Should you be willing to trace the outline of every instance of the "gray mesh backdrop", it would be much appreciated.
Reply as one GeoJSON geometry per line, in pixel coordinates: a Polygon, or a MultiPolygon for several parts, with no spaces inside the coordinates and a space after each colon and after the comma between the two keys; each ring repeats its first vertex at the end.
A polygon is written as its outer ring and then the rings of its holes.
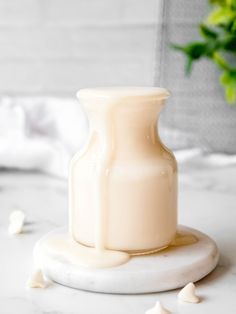
{"type": "Polygon", "coordinates": [[[200,147],[208,152],[213,152],[236,153],[236,106],[230,106],[226,104],[223,95],[223,91],[218,82],[218,71],[214,64],[206,60],[201,61],[194,65],[193,72],[189,78],[185,76],[184,71],[185,57],[178,52],[172,50],[169,46],[170,42],[179,43],[185,43],[189,41],[199,39],[197,25],[206,15],[209,9],[207,0],[162,0],[163,11],[162,22],[158,23],[157,32],[156,67],[156,71],[155,85],[160,85],[166,87],[171,91],[172,95],[161,115],[160,122],[160,132],[163,142],[169,147],[173,149],[177,149],[193,147],[200,147]]]}

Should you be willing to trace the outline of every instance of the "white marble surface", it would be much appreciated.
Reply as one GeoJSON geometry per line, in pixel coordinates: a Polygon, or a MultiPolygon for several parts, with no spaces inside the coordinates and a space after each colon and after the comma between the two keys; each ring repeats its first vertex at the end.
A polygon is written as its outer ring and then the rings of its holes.
{"type": "Polygon", "coordinates": [[[153,306],[157,300],[161,300],[166,307],[174,313],[184,314],[211,313],[218,314],[227,313],[232,314],[236,313],[236,167],[212,168],[207,168],[202,164],[195,163],[183,166],[180,177],[179,200],[179,219],[181,223],[200,230],[206,233],[216,241],[221,253],[220,262],[215,271],[204,279],[197,283],[197,290],[202,299],[201,304],[189,304],[179,305],[176,298],[178,290],[168,292],[145,295],[110,295],[80,291],[53,284],[44,290],[39,289],[26,289],[26,282],[31,271],[32,251],[35,242],[43,235],[52,229],[67,224],[67,187],[66,182],[38,174],[30,173],[0,172],[0,303],[0,314],[14,313],[21,314],[94,314],[141,314],[153,306]],[[25,233],[17,237],[9,237],[7,233],[9,212],[16,208],[26,211],[28,222],[25,228],[25,233]]]}

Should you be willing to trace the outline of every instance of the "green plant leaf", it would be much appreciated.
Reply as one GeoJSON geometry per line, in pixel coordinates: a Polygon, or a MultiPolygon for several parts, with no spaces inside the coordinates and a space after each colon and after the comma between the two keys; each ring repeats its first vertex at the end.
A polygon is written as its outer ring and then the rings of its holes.
{"type": "Polygon", "coordinates": [[[229,7],[234,8],[236,7],[236,3],[235,0],[209,0],[210,4],[216,5],[224,7],[225,6],[229,7]]]}
{"type": "Polygon", "coordinates": [[[185,47],[177,44],[171,43],[170,46],[172,48],[179,51],[184,52],[185,52],[185,47]]]}
{"type": "Polygon", "coordinates": [[[227,85],[225,88],[225,92],[226,98],[229,104],[235,104],[236,98],[236,85],[227,85]]]}
{"type": "Polygon", "coordinates": [[[236,52],[236,35],[228,35],[230,36],[226,36],[221,42],[222,49],[227,50],[225,51],[229,51],[236,52]]]}
{"type": "Polygon", "coordinates": [[[185,69],[185,71],[186,75],[190,75],[190,74],[192,70],[193,63],[193,59],[189,57],[188,58],[186,62],[185,69]]]}
{"type": "Polygon", "coordinates": [[[218,33],[209,28],[208,26],[204,24],[200,24],[199,28],[200,30],[200,34],[207,39],[216,39],[218,37],[218,33]]]}
{"type": "Polygon", "coordinates": [[[209,2],[212,4],[217,4],[221,6],[224,6],[226,4],[226,0],[210,0],[209,2]]]}
{"type": "Polygon", "coordinates": [[[196,41],[188,43],[184,45],[172,45],[173,48],[183,53],[186,57],[185,71],[188,75],[192,70],[193,64],[200,59],[207,58],[217,65],[222,72],[220,79],[220,83],[223,87],[225,92],[225,98],[229,104],[236,104],[236,0],[208,0],[213,7],[212,11],[207,18],[207,21],[199,25],[199,30],[200,34],[203,39],[202,41],[196,41]]]}
{"type": "Polygon", "coordinates": [[[188,56],[195,60],[198,59],[206,53],[206,44],[201,42],[194,42],[185,46],[185,51],[188,56]]]}
{"type": "Polygon", "coordinates": [[[236,16],[235,17],[235,12],[230,9],[231,8],[225,7],[218,7],[212,11],[208,16],[207,19],[207,23],[211,25],[224,25],[228,24],[232,19],[233,21],[236,16]]]}
{"type": "Polygon", "coordinates": [[[236,34],[236,19],[235,19],[232,24],[232,25],[231,29],[234,34],[236,34]]]}
{"type": "Polygon", "coordinates": [[[225,0],[225,5],[232,8],[232,9],[236,9],[236,1],[234,0],[225,0]]]}
{"type": "Polygon", "coordinates": [[[234,71],[225,71],[221,74],[220,78],[220,82],[221,84],[224,88],[225,92],[225,96],[228,103],[232,105],[232,104],[236,104],[236,70],[232,70],[234,71]]]}
{"type": "Polygon", "coordinates": [[[195,60],[198,59],[206,53],[206,44],[202,42],[195,42],[182,46],[174,44],[171,44],[171,47],[182,52],[188,56],[190,58],[195,60]]]}
{"type": "Polygon", "coordinates": [[[222,86],[223,86],[227,85],[230,81],[229,73],[226,71],[224,71],[220,76],[220,82],[222,86]]]}
{"type": "Polygon", "coordinates": [[[218,66],[222,69],[226,70],[230,70],[230,67],[225,59],[222,55],[217,52],[214,52],[213,57],[213,59],[218,66]]]}

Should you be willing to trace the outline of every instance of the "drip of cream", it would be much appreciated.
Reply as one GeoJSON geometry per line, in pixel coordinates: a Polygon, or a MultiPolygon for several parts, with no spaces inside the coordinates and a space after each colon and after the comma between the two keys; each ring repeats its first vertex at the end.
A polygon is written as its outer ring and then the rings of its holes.
{"type": "Polygon", "coordinates": [[[29,279],[27,283],[27,286],[31,288],[44,288],[46,287],[46,283],[42,272],[40,269],[38,269],[34,271],[29,279]]]}
{"type": "Polygon", "coordinates": [[[113,163],[115,155],[114,127],[113,125],[114,107],[112,106],[108,108],[106,113],[102,124],[105,128],[100,130],[101,131],[100,138],[104,140],[100,163],[98,171],[99,171],[98,180],[95,184],[95,196],[97,206],[95,209],[96,216],[95,227],[95,245],[96,253],[95,253],[99,260],[103,256],[109,259],[112,266],[120,265],[121,263],[126,262],[130,258],[128,253],[118,251],[106,250],[106,241],[107,219],[108,214],[109,210],[109,185],[110,177],[112,170],[113,163]]]}
{"type": "MultiPolygon", "coordinates": [[[[101,128],[99,134],[100,140],[104,139],[100,160],[97,171],[98,171],[98,180],[94,182],[94,186],[95,224],[95,230],[94,234],[95,240],[95,248],[87,247],[73,240],[73,230],[71,226],[70,231],[71,229],[71,239],[67,235],[61,236],[56,236],[48,242],[45,248],[58,255],[62,255],[68,259],[71,263],[82,266],[100,268],[114,267],[125,263],[130,259],[130,255],[127,252],[111,250],[106,248],[106,241],[107,219],[109,208],[108,209],[109,197],[109,179],[111,174],[115,152],[113,122],[114,106],[107,109],[102,125],[104,129],[101,128]]],[[[71,183],[71,192],[70,201],[72,201],[73,187],[73,183],[71,183]]],[[[70,216],[70,224],[72,227],[73,210],[72,210],[70,216]]],[[[73,177],[73,170],[69,176],[73,177]]],[[[71,202],[70,207],[72,208],[73,204],[71,202]]],[[[94,137],[91,133],[91,139],[94,137]]]]}
{"type": "Polygon", "coordinates": [[[108,214],[109,208],[108,209],[109,195],[108,191],[109,189],[109,181],[112,169],[115,151],[114,142],[112,127],[112,119],[113,115],[112,112],[112,108],[109,108],[104,120],[101,124],[104,129],[100,129],[100,140],[104,139],[103,140],[103,148],[101,153],[100,162],[98,168],[98,179],[94,186],[95,194],[95,204],[98,204],[95,207],[95,213],[96,217],[95,224],[95,249],[102,252],[106,249],[106,233],[107,227],[106,218],[108,214]]]}
{"type": "Polygon", "coordinates": [[[48,255],[48,253],[62,257],[71,262],[72,264],[83,267],[98,268],[105,268],[117,266],[125,263],[129,260],[130,256],[126,253],[121,251],[117,251],[102,249],[97,249],[89,247],[82,245],[75,241],[66,234],[62,235],[56,235],[50,238],[42,244],[42,248],[48,255]]]}
{"type": "Polygon", "coordinates": [[[13,210],[9,217],[9,222],[8,233],[11,235],[16,235],[22,233],[23,229],[23,227],[25,219],[25,215],[22,211],[18,210],[13,210]]]}
{"type": "Polygon", "coordinates": [[[194,284],[192,283],[188,283],[178,294],[178,300],[182,302],[193,303],[199,303],[200,300],[198,296],[196,296],[196,289],[194,284]]]}
{"type": "Polygon", "coordinates": [[[154,307],[150,309],[147,312],[146,310],[146,314],[171,314],[171,312],[167,310],[167,309],[163,307],[161,303],[158,301],[157,301],[154,307]]]}

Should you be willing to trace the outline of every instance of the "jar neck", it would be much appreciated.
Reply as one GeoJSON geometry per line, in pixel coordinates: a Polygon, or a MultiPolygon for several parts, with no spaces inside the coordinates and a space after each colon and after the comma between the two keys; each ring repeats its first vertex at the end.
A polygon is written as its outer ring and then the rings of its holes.
{"type": "Polygon", "coordinates": [[[162,148],[157,131],[157,122],[160,111],[164,101],[156,101],[151,103],[131,104],[125,104],[112,106],[105,109],[97,107],[95,108],[89,107],[87,111],[88,115],[91,132],[97,132],[100,144],[104,149],[115,152],[116,158],[134,158],[141,158],[144,156],[151,157],[155,151],[157,153],[162,148]]]}

